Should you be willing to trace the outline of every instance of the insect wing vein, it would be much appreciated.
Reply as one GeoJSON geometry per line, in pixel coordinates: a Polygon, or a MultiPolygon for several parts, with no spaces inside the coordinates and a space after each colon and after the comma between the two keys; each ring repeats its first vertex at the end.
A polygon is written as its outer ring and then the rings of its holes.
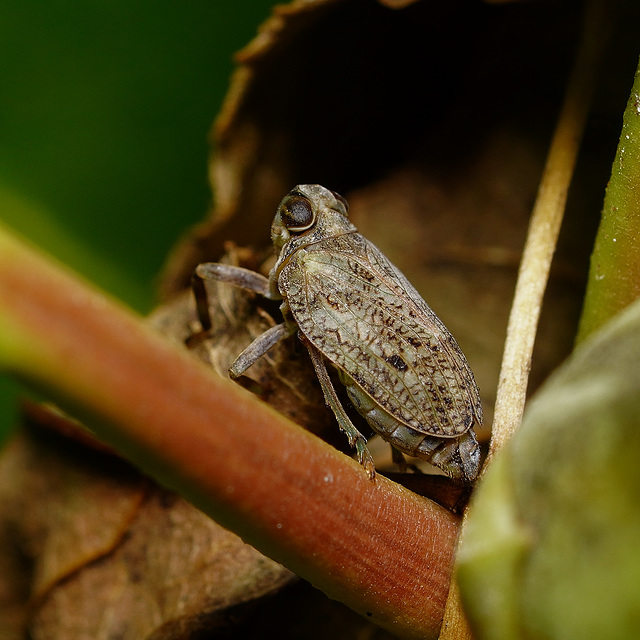
{"type": "Polygon", "coordinates": [[[295,257],[285,268],[282,275],[287,279],[287,301],[299,328],[325,357],[354,380],[356,384],[380,406],[400,421],[420,432],[443,437],[455,437],[467,431],[473,425],[475,410],[473,392],[476,388],[470,373],[459,371],[460,366],[468,367],[448,340],[450,334],[400,272],[372,245],[357,233],[346,237],[330,238],[295,257]]]}

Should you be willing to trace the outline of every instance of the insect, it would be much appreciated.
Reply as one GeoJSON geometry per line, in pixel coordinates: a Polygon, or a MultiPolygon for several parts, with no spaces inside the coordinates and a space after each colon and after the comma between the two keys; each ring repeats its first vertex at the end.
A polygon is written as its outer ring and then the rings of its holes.
{"type": "MultiPolygon", "coordinates": [[[[333,386],[325,363],[333,365],[353,405],[379,435],[391,445],[395,462],[404,463],[403,453],[427,460],[458,481],[471,482],[478,476],[480,450],[472,428],[483,421],[478,387],[465,357],[452,335],[405,277],[373,244],[360,235],[348,217],[348,204],[342,196],[319,185],[298,185],[284,197],[278,208],[270,232],[278,258],[268,277],[244,268],[216,263],[202,263],[195,268],[194,282],[202,285],[205,280],[222,281],[282,302],[280,307],[284,320],[257,337],[236,359],[229,369],[230,377],[237,378],[279,341],[296,333],[308,350],[326,401],[370,478],[375,478],[375,466],[364,437],[350,420],[333,386]]],[[[211,328],[206,295],[196,295],[196,307],[204,331],[211,328]]],[[[204,285],[193,290],[204,292],[204,285]]]]}

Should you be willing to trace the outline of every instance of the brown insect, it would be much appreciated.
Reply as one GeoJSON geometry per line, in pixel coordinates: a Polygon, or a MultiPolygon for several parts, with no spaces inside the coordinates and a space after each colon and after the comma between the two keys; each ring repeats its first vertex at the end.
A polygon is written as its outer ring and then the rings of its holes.
{"type": "MultiPolygon", "coordinates": [[[[223,281],[281,302],[284,321],[263,333],[242,352],[229,369],[231,378],[237,378],[279,341],[296,333],[308,350],[327,403],[372,480],[376,470],[364,438],[351,421],[337,396],[326,367],[326,361],[335,367],[353,405],[375,431],[392,446],[395,462],[404,463],[403,453],[430,461],[454,479],[470,482],[478,475],[480,452],[472,427],[482,423],[482,409],[477,385],[465,357],[452,335],[405,277],[372,243],[365,239],[348,219],[348,204],[342,196],[319,185],[298,185],[281,201],[270,231],[278,259],[268,278],[247,269],[215,263],[204,263],[197,266],[194,279],[223,281]]],[[[199,318],[204,330],[211,328],[206,297],[201,292],[196,298],[199,318]]],[[[194,288],[203,293],[204,286],[194,288]]]]}

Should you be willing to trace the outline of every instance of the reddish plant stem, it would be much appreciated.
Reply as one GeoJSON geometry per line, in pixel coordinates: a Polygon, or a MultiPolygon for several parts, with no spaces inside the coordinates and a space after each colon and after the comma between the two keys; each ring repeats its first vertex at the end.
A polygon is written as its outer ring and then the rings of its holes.
{"type": "Polygon", "coordinates": [[[217,521],[330,595],[400,636],[429,638],[438,634],[448,590],[459,522],[450,512],[378,475],[373,483],[358,464],[276,413],[242,388],[222,378],[151,330],[141,319],[0,231],[0,332],[0,363],[87,415],[97,434],[161,483],[180,492],[217,521]]]}

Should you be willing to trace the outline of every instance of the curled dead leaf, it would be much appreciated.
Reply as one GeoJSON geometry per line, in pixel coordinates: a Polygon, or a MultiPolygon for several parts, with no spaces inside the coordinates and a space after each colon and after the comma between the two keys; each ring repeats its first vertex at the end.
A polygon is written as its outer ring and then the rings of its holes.
{"type": "MultiPolygon", "coordinates": [[[[161,287],[166,298],[187,287],[195,264],[219,259],[226,241],[268,249],[271,219],[282,196],[296,183],[320,182],[348,197],[354,222],[413,282],[456,337],[469,359],[482,392],[486,423],[490,425],[503,340],[524,237],[577,34],[576,9],[568,3],[532,3],[515,6],[460,2],[414,2],[391,9],[387,3],[322,0],[278,6],[254,39],[237,57],[239,65],[213,130],[210,177],[215,202],[208,218],[181,241],[167,264],[161,287]]],[[[578,209],[566,224],[568,241],[559,248],[545,314],[554,319],[543,323],[531,384],[532,390],[569,351],[579,312],[591,230],[578,209]]],[[[583,184],[592,185],[590,194],[600,196],[589,176],[583,184]]],[[[489,431],[481,429],[480,438],[487,440],[489,431]]]]}

